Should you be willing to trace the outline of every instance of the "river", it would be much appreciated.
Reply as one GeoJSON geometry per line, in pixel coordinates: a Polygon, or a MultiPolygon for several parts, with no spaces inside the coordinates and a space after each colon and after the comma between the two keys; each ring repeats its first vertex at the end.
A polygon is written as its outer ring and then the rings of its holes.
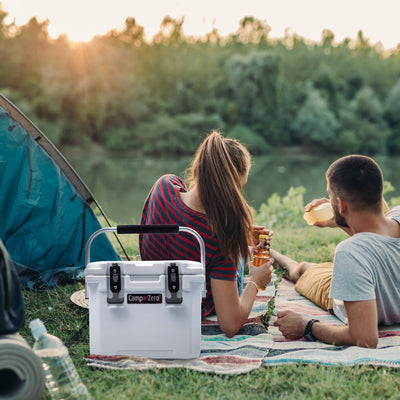
{"type": "MultiPolygon", "coordinates": [[[[70,150],[63,153],[90,190],[108,217],[116,224],[134,224],[139,222],[141,210],[145,199],[155,180],[163,174],[172,173],[182,177],[185,169],[189,167],[192,157],[171,158],[106,156],[102,154],[84,155],[70,150]]],[[[290,187],[303,186],[306,190],[304,197],[305,203],[314,198],[327,196],[326,191],[325,172],[328,167],[337,157],[333,155],[304,154],[299,148],[289,151],[281,151],[275,154],[254,158],[248,181],[244,188],[244,194],[250,205],[256,209],[272,194],[276,193],[281,196],[285,195],[290,187]]],[[[396,190],[385,198],[400,197],[400,157],[379,156],[375,158],[382,168],[385,180],[390,181],[396,190]]]]}

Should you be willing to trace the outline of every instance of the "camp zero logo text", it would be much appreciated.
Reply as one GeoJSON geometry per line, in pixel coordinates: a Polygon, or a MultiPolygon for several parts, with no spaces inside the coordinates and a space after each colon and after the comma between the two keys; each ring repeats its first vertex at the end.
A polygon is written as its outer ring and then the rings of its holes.
{"type": "Polygon", "coordinates": [[[127,297],[127,303],[130,304],[161,304],[162,302],[162,294],[128,294],[127,297]]]}

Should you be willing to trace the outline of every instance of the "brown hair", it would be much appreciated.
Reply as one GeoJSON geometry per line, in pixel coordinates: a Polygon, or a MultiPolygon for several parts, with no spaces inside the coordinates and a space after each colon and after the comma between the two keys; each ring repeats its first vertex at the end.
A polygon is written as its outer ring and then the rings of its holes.
{"type": "Polygon", "coordinates": [[[253,222],[251,210],[243,196],[241,179],[249,172],[251,164],[251,156],[247,149],[235,139],[223,138],[218,131],[213,131],[198,148],[191,166],[188,171],[188,177],[191,187],[196,186],[211,228],[218,238],[223,254],[237,263],[240,256],[247,257],[253,222]]]}
{"type": "Polygon", "coordinates": [[[383,178],[382,172],[378,164],[372,158],[361,155],[348,155],[337,160],[327,169],[326,176],[331,189],[336,196],[344,198],[351,203],[358,209],[369,209],[372,211],[380,211],[382,206],[383,178]]]}

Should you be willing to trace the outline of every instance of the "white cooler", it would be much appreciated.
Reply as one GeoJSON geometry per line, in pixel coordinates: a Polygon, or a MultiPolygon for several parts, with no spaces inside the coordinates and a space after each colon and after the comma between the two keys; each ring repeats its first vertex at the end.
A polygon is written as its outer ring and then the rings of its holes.
{"type": "Polygon", "coordinates": [[[115,355],[138,356],[161,359],[184,359],[195,358],[200,355],[201,323],[201,303],[205,293],[205,248],[201,236],[193,229],[176,225],[118,225],[120,226],[100,229],[89,238],[86,248],[86,259],[85,278],[86,296],[89,300],[90,354],[115,355]],[[120,233],[155,233],[172,234],[184,231],[195,236],[200,244],[200,262],[185,260],[151,261],[112,261],[90,262],[90,247],[93,239],[101,233],[111,231],[120,233]]]}

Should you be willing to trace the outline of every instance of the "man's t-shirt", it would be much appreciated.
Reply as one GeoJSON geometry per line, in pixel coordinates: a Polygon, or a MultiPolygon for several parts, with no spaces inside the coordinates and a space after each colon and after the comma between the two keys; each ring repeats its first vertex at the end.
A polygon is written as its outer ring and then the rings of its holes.
{"type": "MultiPolygon", "coordinates": [[[[205,215],[191,209],[182,202],[179,192],[186,192],[186,187],[182,180],[174,175],[165,175],[156,182],[150,192],[145,202],[142,214],[141,224],[175,224],[192,228],[200,234],[205,244],[206,256],[206,286],[207,294],[202,305],[202,313],[203,317],[213,313],[215,309],[211,291],[210,278],[236,281],[237,277],[237,267],[233,261],[223,256],[216,236],[211,230],[205,215]]],[[[145,234],[139,236],[139,245],[142,260],[189,260],[200,261],[200,251],[198,242],[191,234],[182,232],[177,234],[149,235],[145,234]]]]}
{"type": "MultiPolygon", "coordinates": [[[[400,238],[393,238],[373,233],[364,232],[356,234],[340,243],[336,248],[330,294],[330,298],[346,301],[362,301],[376,299],[378,319],[378,324],[389,325],[400,322],[400,238]]],[[[389,211],[386,215],[400,223],[400,205],[389,211]]]]}

